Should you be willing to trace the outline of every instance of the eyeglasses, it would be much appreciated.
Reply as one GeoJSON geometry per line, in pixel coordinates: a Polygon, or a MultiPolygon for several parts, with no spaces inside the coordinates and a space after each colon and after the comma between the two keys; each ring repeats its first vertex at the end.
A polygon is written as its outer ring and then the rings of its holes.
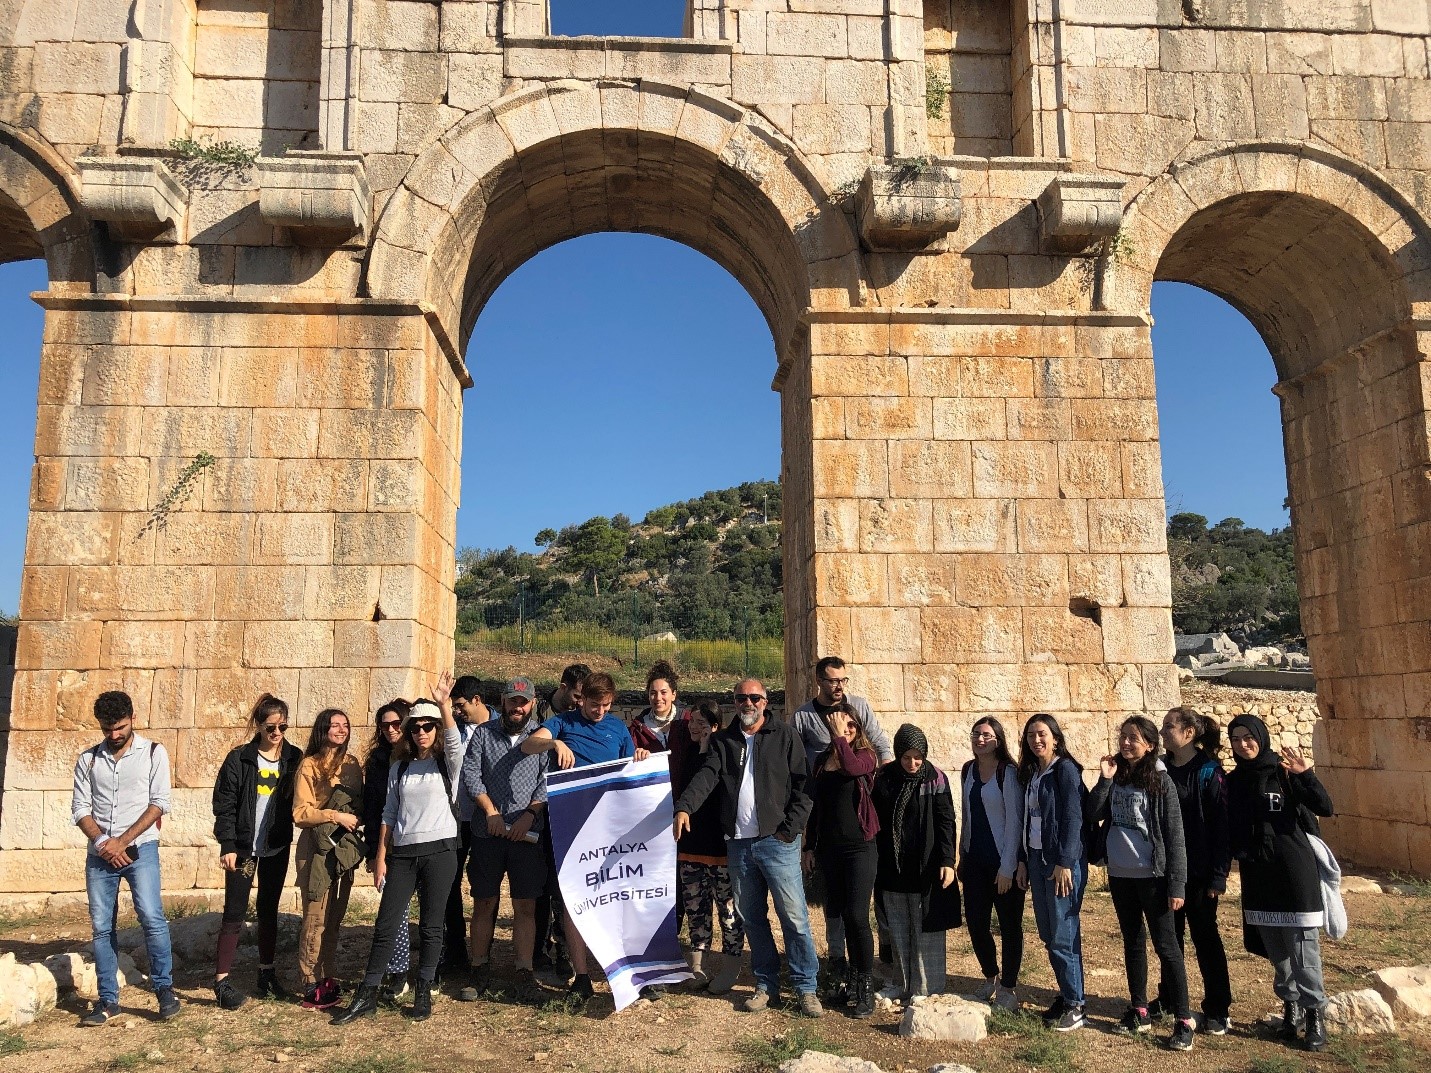
{"type": "Polygon", "coordinates": [[[976,742],[989,741],[993,741],[997,740],[997,735],[987,732],[975,732],[971,734],[971,739],[976,742]]]}
{"type": "Polygon", "coordinates": [[[265,724],[263,728],[265,732],[274,733],[272,732],[286,733],[289,728],[289,723],[282,723],[280,724],[265,724]]]}
{"type": "Polygon", "coordinates": [[[767,699],[764,695],[756,694],[735,693],[734,700],[738,703],[748,702],[752,704],[757,704],[767,699]]]}
{"type": "Polygon", "coordinates": [[[833,686],[842,687],[848,684],[849,677],[837,678],[821,677],[820,680],[824,683],[833,686]]]}
{"type": "Polygon", "coordinates": [[[416,723],[412,723],[412,729],[414,733],[432,733],[436,731],[437,725],[431,722],[426,722],[416,723]]]}
{"type": "Polygon", "coordinates": [[[398,729],[401,725],[401,720],[385,720],[379,724],[382,730],[398,729]]]}

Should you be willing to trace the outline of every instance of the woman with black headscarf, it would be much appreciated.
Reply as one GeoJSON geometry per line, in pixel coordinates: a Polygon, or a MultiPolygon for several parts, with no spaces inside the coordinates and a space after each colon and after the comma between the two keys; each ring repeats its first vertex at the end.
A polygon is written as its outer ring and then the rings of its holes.
{"type": "Polygon", "coordinates": [[[955,875],[956,819],[947,775],[928,761],[928,742],[921,728],[906,723],[896,732],[893,745],[896,759],[883,766],[876,776],[872,796],[879,821],[876,893],[889,926],[905,1001],[944,990],[946,969],[945,932],[961,925],[962,907],[955,875]]]}
{"type": "Polygon", "coordinates": [[[1241,873],[1245,940],[1250,952],[1266,955],[1274,970],[1274,990],[1284,1003],[1281,1038],[1296,1040],[1304,1024],[1306,1049],[1318,1052],[1327,1046],[1324,992],[1318,930],[1326,922],[1318,864],[1307,833],[1318,833],[1316,817],[1333,815],[1332,801],[1307,760],[1296,748],[1285,748],[1282,756],[1273,750],[1267,725],[1254,715],[1240,715],[1229,724],[1228,737],[1237,766],[1228,777],[1229,843],[1241,873]]]}

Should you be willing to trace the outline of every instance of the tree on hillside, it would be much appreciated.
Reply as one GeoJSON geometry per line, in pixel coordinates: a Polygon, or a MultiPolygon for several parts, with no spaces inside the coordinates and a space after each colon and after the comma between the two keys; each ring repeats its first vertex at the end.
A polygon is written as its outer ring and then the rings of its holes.
{"type": "Polygon", "coordinates": [[[626,534],[613,526],[610,520],[603,516],[597,516],[579,525],[570,539],[562,542],[567,548],[566,563],[570,568],[587,576],[593,585],[593,591],[599,595],[601,578],[610,576],[621,563],[627,544],[626,534]]]}

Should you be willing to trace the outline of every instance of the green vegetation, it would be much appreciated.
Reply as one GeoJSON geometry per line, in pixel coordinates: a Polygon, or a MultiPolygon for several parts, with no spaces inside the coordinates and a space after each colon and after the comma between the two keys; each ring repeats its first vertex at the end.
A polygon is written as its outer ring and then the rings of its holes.
{"type": "Polygon", "coordinates": [[[180,159],[198,161],[208,164],[239,169],[245,169],[255,164],[259,154],[258,149],[227,140],[214,142],[209,140],[199,141],[189,138],[176,138],[171,140],[168,147],[170,152],[180,159]]]}
{"type": "Polygon", "coordinates": [[[999,1006],[992,1006],[987,1021],[987,1026],[990,1033],[996,1035],[1022,1037],[1031,1037],[1043,1034],[1045,1030],[1039,1017],[1030,1012],[1021,1010],[1011,1011],[999,1006]]]}
{"type": "Polygon", "coordinates": [[[1210,527],[1204,515],[1178,512],[1169,520],[1167,533],[1171,566],[1174,628],[1181,633],[1229,632],[1251,641],[1271,641],[1296,638],[1301,632],[1291,528],[1268,532],[1246,527],[1240,518],[1226,518],[1210,527]]]}
{"type": "Polygon", "coordinates": [[[598,517],[558,530],[547,528],[536,534],[541,553],[465,549],[459,554],[458,627],[466,639],[526,647],[530,635],[574,631],[565,648],[542,647],[548,651],[581,651],[594,634],[604,633],[620,639],[619,653],[630,654],[632,639],[673,631],[684,642],[780,638],[783,632],[780,544],[781,488],[777,482],[752,482],[653,510],[639,524],[624,516],[598,517]],[[494,632],[511,629],[510,638],[494,632]]]}
{"type": "Polygon", "coordinates": [[[26,1050],[27,1045],[24,1039],[16,1032],[9,1030],[2,1030],[0,1034],[0,1057],[16,1054],[26,1050]]]}
{"type": "Polygon", "coordinates": [[[1301,1073],[1306,1068],[1304,1063],[1279,1055],[1255,1057],[1249,1064],[1247,1073],[1301,1073]]]}
{"type": "Polygon", "coordinates": [[[927,117],[931,119],[942,119],[951,89],[950,82],[937,71],[932,68],[926,68],[926,98],[925,102],[927,117]]]}
{"type": "Polygon", "coordinates": [[[736,1042],[735,1050],[758,1070],[776,1069],[782,1063],[803,1054],[807,1050],[815,1050],[839,1056],[847,1055],[847,1050],[827,1040],[814,1030],[801,1024],[772,1037],[750,1037],[736,1042]]]}
{"type": "Polygon", "coordinates": [[[1036,1034],[1027,1036],[1011,1053],[1016,1061],[1038,1068],[1060,1073],[1077,1068],[1073,1062],[1074,1045],[1068,1036],[1048,1030],[1043,1030],[1036,1034]]]}
{"type": "MultiPolygon", "coordinates": [[[[1358,1037],[1337,1036],[1331,1041],[1330,1053],[1340,1066],[1362,1073],[1419,1073],[1425,1069],[1425,1055],[1399,1036],[1358,1037]]],[[[1273,1071],[1258,1071],[1258,1073],[1273,1073],[1273,1071]]]]}

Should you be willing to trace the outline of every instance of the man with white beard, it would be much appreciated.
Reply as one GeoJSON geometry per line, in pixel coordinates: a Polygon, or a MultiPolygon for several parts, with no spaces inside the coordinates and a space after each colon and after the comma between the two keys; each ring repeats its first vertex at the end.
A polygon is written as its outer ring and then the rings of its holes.
{"type": "Polygon", "coordinates": [[[766,1010],[779,996],[780,960],[768,917],[767,893],[774,905],[782,927],[791,976],[799,996],[798,1012],[810,1017],[820,1017],[823,1011],[817,995],[818,962],[811,933],[801,871],[802,840],[813,802],[807,792],[808,766],[800,737],[789,724],[766,715],[767,693],[760,681],[748,678],[734,688],[738,720],[712,738],[703,762],[676,803],[673,830],[677,840],[689,827],[690,817],[714,791],[719,793],[721,819],[727,841],[727,860],[736,906],[745,925],[758,987],[742,1006],[748,1013],[766,1010]]]}

